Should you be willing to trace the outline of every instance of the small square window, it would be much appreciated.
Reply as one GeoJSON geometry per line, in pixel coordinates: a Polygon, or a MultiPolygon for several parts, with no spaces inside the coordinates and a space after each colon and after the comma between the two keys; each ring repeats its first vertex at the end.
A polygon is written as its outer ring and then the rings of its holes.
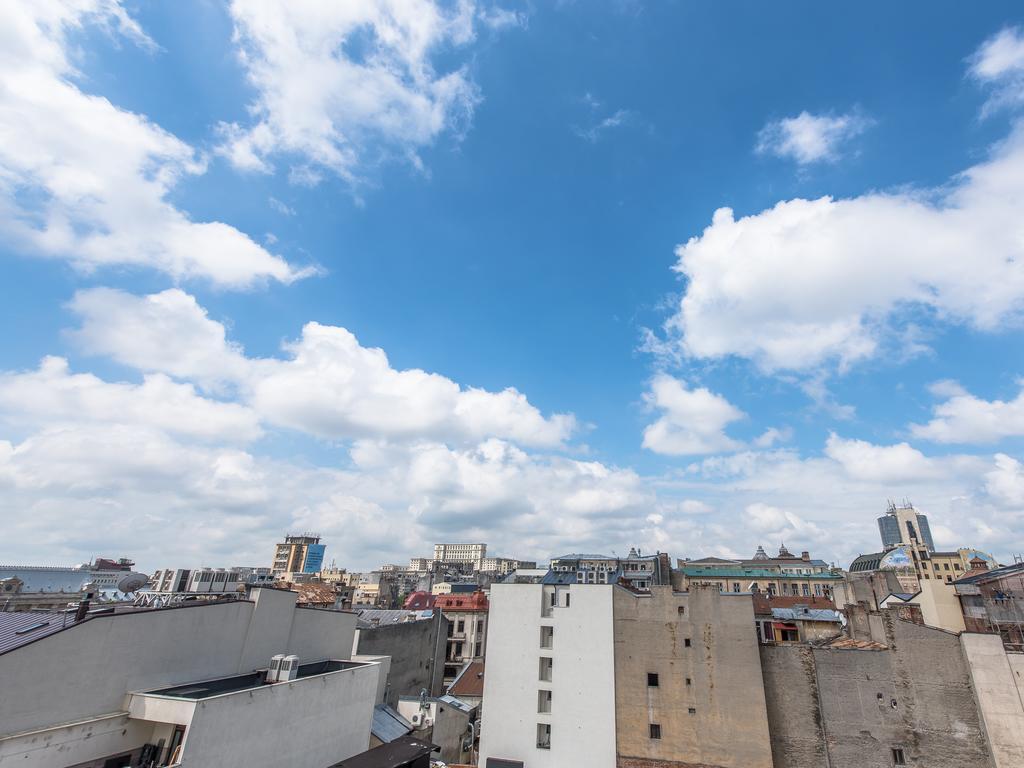
{"type": "Polygon", "coordinates": [[[688,708],[688,713],[691,715],[695,715],[696,713],[696,709],[692,707],[688,708]]]}
{"type": "Polygon", "coordinates": [[[648,687],[659,687],[659,675],[656,673],[647,673],[647,683],[648,687]]]}
{"type": "Polygon", "coordinates": [[[660,724],[649,724],[649,735],[651,739],[661,739],[661,729],[660,724]]]}
{"type": "Polygon", "coordinates": [[[685,684],[688,686],[692,685],[692,681],[691,678],[687,677],[685,680],[685,684]]]}
{"type": "Polygon", "coordinates": [[[891,748],[893,763],[895,765],[907,765],[906,760],[903,748],[891,748]]]}
{"type": "Polygon", "coordinates": [[[687,647],[691,647],[691,639],[689,638],[685,638],[684,641],[684,646],[687,647]]]}
{"type": "Polygon", "coordinates": [[[679,616],[685,615],[685,607],[683,606],[679,606],[677,610],[679,616]]]}

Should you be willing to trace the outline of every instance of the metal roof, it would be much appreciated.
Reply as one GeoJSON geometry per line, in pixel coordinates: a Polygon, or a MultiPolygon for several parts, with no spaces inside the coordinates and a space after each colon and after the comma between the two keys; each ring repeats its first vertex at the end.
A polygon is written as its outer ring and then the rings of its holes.
{"type": "Polygon", "coordinates": [[[45,612],[27,611],[25,612],[10,612],[0,613],[0,654],[4,653],[25,644],[63,629],[67,626],[74,626],[74,615],[67,616],[62,612],[45,612]]]}
{"type": "Polygon", "coordinates": [[[577,579],[576,572],[552,571],[545,575],[540,583],[547,585],[558,584],[577,584],[577,579]]]}
{"type": "Polygon", "coordinates": [[[772,614],[773,618],[785,621],[815,621],[822,622],[841,623],[841,618],[838,611],[826,609],[794,608],[772,608],[772,614]]]}
{"type": "Polygon", "coordinates": [[[370,733],[384,743],[390,743],[414,730],[412,724],[395,710],[386,704],[377,704],[374,709],[370,733]]]}
{"type": "Polygon", "coordinates": [[[977,571],[964,576],[953,582],[955,584],[981,583],[1024,572],[1024,564],[1020,563],[1014,563],[1014,564],[1002,566],[993,569],[977,571]]]}
{"type": "Polygon", "coordinates": [[[446,704],[465,713],[471,713],[474,707],[467,703],[451,695],[446,694],[437,698],[437,701],[446,704]]]}
{"type": "Polygon", "coordinates": [[[7,566],[0,566],[0,579],[15,577],[23,582],[22,593],[79,593],[83,591],[86,585],[95,581],[98,576],[92,571],[80,568],[7,566]]]}
{"type": "Polygon", "coordinates": [[[371,628],[433,618],[433,610],[408,610],[364,609],[356,607],[354,611],[357,615],[357,626],[362,629],[371,628]]]}
{"type": "Polygon", "coordinates": [[[411,736],[403,736],[390,743],[386,743],[332,765],[330,768],[401,768],[410,764],[414,760],[424,757],[439,748],[428,741],[411,736]]]}

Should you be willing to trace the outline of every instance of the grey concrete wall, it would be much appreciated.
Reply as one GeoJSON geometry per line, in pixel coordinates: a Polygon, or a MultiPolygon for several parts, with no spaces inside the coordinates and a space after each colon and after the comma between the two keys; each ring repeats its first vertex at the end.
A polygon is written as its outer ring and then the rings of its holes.
{"type": "Polygon", "coordinates": [[[761,654],[775,768],[889,768],[893,765],[892,748],[903,749],[907,764],[936,768],[989,767],[993,765],[972,687],[968,665],[957,635],[884,616],[880,617],[889,646],[887,650],[847,650],[793,646],[764,647],[761,654]]]}
{"type": "Polygon", "coordinates": [[[693,584],[688,593],[676,593],[669,587],[652,587],[650,595],[636,595],[617,587],[614,593],[615,682],[617,763],[620,768],[645,765],[702,766],[729,768],[772,768],[772,758],[751,595],[723,593],[715,586],[707,587],[693,584]],[[651,739],[648,727],[654,722],[661,727],[661,739],[651,739]],[[648,686],[648,674],[658,674],[658,686],[648,686]]]}
{"type": "Polygon", "coordinates": [[[425,688],[431,696],[443,695],[443,672],[448,621],[437,611],[433,619],[360,629],[358,643],[358,654],[363,655],[385,655],[391,657],[387,691],[385,695],[386,703],[396,708],[399,696],[417,696],[425,688]]]}
{"type": "Polygon", "coordinates": [[[975,695],[978,701],[985,729],[997,768],[1018,768],[1024,765],[1024,701],[1021,690],[1024,683],[1020,676],[1024,658],[1019,654],[1006,652],[999,635],[963,633],[960,637],[971,671],[975,695]]]}

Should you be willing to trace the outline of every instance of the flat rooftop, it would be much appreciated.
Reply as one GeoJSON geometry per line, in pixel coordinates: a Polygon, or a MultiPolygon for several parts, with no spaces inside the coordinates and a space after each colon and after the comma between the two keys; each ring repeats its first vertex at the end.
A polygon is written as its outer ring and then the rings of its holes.
{"type": "MultiPolygon", "coordinates": [[[[194,700],[202,699],[261,687],[274,683],[266,683],[263,670],[251,673],[181,685],[155,690],[145,691],[143,695],[152,695],[194,700]]],[[[367,663],[336,660],[328,660],[299,665],[296,680],[342,670],[367,666],[367,663]]]]}

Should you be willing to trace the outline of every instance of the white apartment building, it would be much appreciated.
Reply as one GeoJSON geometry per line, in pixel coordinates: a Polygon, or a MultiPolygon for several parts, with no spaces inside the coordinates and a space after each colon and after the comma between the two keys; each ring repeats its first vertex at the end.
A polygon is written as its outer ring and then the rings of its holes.
{"type": "Polygon", "coordinates": [[[495,584],[491,585],[488,641],[479,763],[482,768],[490,766],[537,768],[567,768],[572,765],[593,768],[616,768],[614,652],[612,626],[612,587],[570,588],[570,584],[495,584]]]}
{"type": "Polygon", "coordinates": [[[475,570],[480,570],[486,555],[487,545],[482,543],[451,543],[449,544],[435,544],[433,558],[434,562],[451,563],[472,563],[475,570]]]}
{"type": "Polygon", "coordinates": [[[380,699],[387,660],[350,660],[357,616],[350,613],[297,607],[295,592],[255,588],[252,600],[198,601],[180,607],[95,613],[76,623],[58,614],[0,613],[0,766],[31,768],[101,768],[138,765],[233,768],[277,768],[284,760],[296,768],[321,768],[367,750],[374,705],[380,699]],[[288,656],[285,677],[266,679],[274,657],[288,656]]]}

